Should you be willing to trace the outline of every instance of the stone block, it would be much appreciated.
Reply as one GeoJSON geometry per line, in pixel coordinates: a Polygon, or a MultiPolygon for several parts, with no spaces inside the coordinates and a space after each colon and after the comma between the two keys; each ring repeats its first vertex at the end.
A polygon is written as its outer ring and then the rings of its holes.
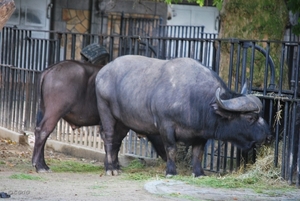
{"type": "Polygon", "coordinates": [[[88,10],[84,10],[83,13],[86,19],[90,19],[90,11],[88,10]]]}
{"type": "Polygon", "coordinates": [[[81,24],[87,29],[89,28],[89,20],[85,19],[84,19],[81,24]]]}
{"type": "Polygon", "coordinates": [[[65,21],[69,21],[71,18],[70,14],[68,9],[62,9],[62,20],[65,21]]]}
{"type": "Polygon", "coordinates": [[[75,27],[76,32],[81,33],[86,33],[87,32],[87,28],[86,28],[81,24],[77,24],[75,27]]]}
{"type": "Polygon", "coordinates": [[[69,31],[73,31],[73,30],[75,26],[74,24],[67,24],[66,26],[66,30],[69,31]]]}
{"type": "Polygon", "coordinates": [[[77,16],[77,14],[76,10],[70,9],[69,8],[70,18],[73,18],[77,16]]]}
{"type": "Polygon", "coordinates": [[[67,20],[67,24],[71,24],[75,25],[79,23],[81,23],[81,22],[77,16],[73,17],[75,18],[71,18],[68,22],[67,20]]]}
{"type": "Polygon", "coordinates": [[[85,16],[84,14],[84,11],[82,10],[77,10],[76,13],[77,11],[77,15],[81,22],[82,21],[87,18],[85,16]]]}

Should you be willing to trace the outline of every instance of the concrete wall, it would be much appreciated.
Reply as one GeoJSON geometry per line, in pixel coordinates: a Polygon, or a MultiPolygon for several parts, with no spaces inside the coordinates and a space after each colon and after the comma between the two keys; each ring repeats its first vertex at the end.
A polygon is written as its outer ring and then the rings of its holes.
{"type": "Polygon", "coordinates": [[[100,1],[96,1],[94,2],[98,2],[98,10],[101,12],[108,12],[106,13],[113,12],[118,12],[123,13],[121,12],[133,14],[158,15],[166,19],[167,13],[167,4],[160,2],[150,1],[144,0],[140,1],[132,0],[113,0],[115,1],[107,0],[104,0],[100,1]]]}
{"type": "Polygon", "coordinates": [[[108,16],[113,13],[136,14],[140,17],[151,18],[158,16],[162,18],[162,22],[166,23],[168,7],[165,3],[144,0],[140,1],[132,0],[88,0],[84,1],[80,0],[53,0],[52,21],[51,29],[57,31],[69,31],[81,33],[93,33],[98,34],[107,32],[108,16]],[[77,29],[70,29],[75,26],[69,25],[77,22],[82,24],[82,26],[77,25],[77,29]],[[83,13],[84,18],[82,18],[81,13],[83,13]],[[69,14],[71,18],[67,16],[69,14]]]}

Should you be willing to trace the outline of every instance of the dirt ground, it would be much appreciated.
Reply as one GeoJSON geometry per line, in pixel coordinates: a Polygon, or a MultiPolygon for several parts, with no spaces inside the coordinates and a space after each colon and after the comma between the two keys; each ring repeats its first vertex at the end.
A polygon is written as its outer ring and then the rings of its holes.
{"type": "MultiPolygon", "coordinates": [[[[111,177],[104,175],[104,171],[99,171],[99,173],[56,173],[56,172],[40,174],[36,173],[30,162],[32,151],[32,146],[19,145],[9,140],[0,138],[0,193],[4,192],[11,195],[7,200],[62,200],[66,201],[70,200],[94,200],[117,201],[139,201],[143,200],[147,201],[154,200],[158,201],[197,200],[300,200],[300,190],[272,197],[268,195],[261,194],[257,194],[250,190],[233,190],[206,188],[201,188],[170,179],[154,179],[150,181],[135,181],[126,179],[123,175],[111,177]],[[11,175],[23,173],[43,178],[39,180],[21,179],[11,178],[11,175]]],[[[47,150],[45,155],[48,157],[61,160],[75,160],[82,161],[82,159],[78,159],[59,153],[47,150]]],[[[96,165],[103,166],[103,163],[97,162],[96,165]]],[[[85,163],[91,163],[86,160],[85,163]]]]}

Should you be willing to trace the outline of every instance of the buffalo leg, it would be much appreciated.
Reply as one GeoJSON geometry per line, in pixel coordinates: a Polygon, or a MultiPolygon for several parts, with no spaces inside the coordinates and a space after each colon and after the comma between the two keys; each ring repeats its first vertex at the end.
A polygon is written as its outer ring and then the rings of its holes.
{"type": "Polygon", "coordinates": [[[150,141],[158,155],[165,161],[167,161],[167,157],[163,142],[160,135],[147,135],[147,139],[150,141]]]}
{"type": "Polygon", "coordinates": [[[200,144],[196,144],[192,145],[192,150],[193,154],[192,158],[193,170],[193,176],[197,177],[201,176],[205,176],[204,172],[202,168],[202,161],[204,150],[205,145],[207,141],[207,140],[202,139],[200,144]]]}
{"type": "Polygon", "coordinates": [[[118,155],[122,142],[122,141],[128,132],[130,130],[121,123],[122,122],[117,122],[114,120],[110,121],[109,121],[102,125],[103,130],[101,135],[104,142],[105,150],[106,154],[105,158],[105,162],[106,174],[109,176],[114,175],[118,175],[118,173],[120,169],[120,167],[118,159],[118,155]]]}
{"type": "Polygon", "coordinates": [[[46,141],[52,131],[53,131],[58,120],[58,118],[50,117],[52,118],[47,118],[45,117],[38,125],[35,130],[35,141],[32,159],[32,164],[36,169],[37,172],[45,172],[50,171],[50,169],[47,165],[45,161],[44,154],[44,150],[46,141]]]}
{"type": "Polygon", "coordinates": [[[170,128],[172,127],[170,126],[163,129],[161,129],[161,136],[164,143],[165,148],[167,156],[167,162],[166,177],[170,177],[177,174],[175,162],[176,160],[176,146],[175,133],[174,129],[170,128]]]}

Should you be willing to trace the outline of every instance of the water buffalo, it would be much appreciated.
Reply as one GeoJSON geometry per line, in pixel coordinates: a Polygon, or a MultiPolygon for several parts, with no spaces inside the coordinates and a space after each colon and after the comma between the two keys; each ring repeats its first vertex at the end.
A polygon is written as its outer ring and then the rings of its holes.
{"type": "MultiPolygon", "coordinates": [[[[97,108],[95,89],[95,77],[102,66],[76,61],[63,61],[51,66],[41,73],[39,88],[40,98],[40,102],[35,132],[35,141],[32,159],[32,163],[35,167],[37,172],[42,172],[49,171],[49,168],[46,164],[44,157],[44,147],[48,137],[55,127],[58,121],[62,118],[68,122],[71,126],[74,129],[85,126],[99,125],[100,120],[97,108]]],[[[166,154],[162,144],[162,140],[156,136],[149,136],[148,139],[162,159],[166,160],[166,154]]],[[[117,147],[118,151],[121,147],[117,147]]]]}
{"type": "Polygon", "coordinates": [[[116,146],[117,148],[130,128],[138,133],[153,134],[161,134],[167,155],[167,161],[166,176],[176,175],[175,159],[176,153],[176,142],[180,141],[192,146],[192,153],[193,173],[195,177],[204,175],[201,163],[204,147],[208,139],[215,139],[232,142],[239,147],[246,150],[251,148],[255,145],[260,145],[269,140],[270,134],[269,125],[258,115],[262,109],[262,103],[255,95],[240,94],[230,91],[226,85],[216,73],[203,66],[195,60],[187,58],[179,58],[171,60],[162,60],[140,56],[129,55],[120,57],[109,63],[96,75],[96,92],[98,108],[101,120],[102,132],[102,138],[104,139],[106,154],[105,162],[107,175],[118,173],[116,146]]]}

